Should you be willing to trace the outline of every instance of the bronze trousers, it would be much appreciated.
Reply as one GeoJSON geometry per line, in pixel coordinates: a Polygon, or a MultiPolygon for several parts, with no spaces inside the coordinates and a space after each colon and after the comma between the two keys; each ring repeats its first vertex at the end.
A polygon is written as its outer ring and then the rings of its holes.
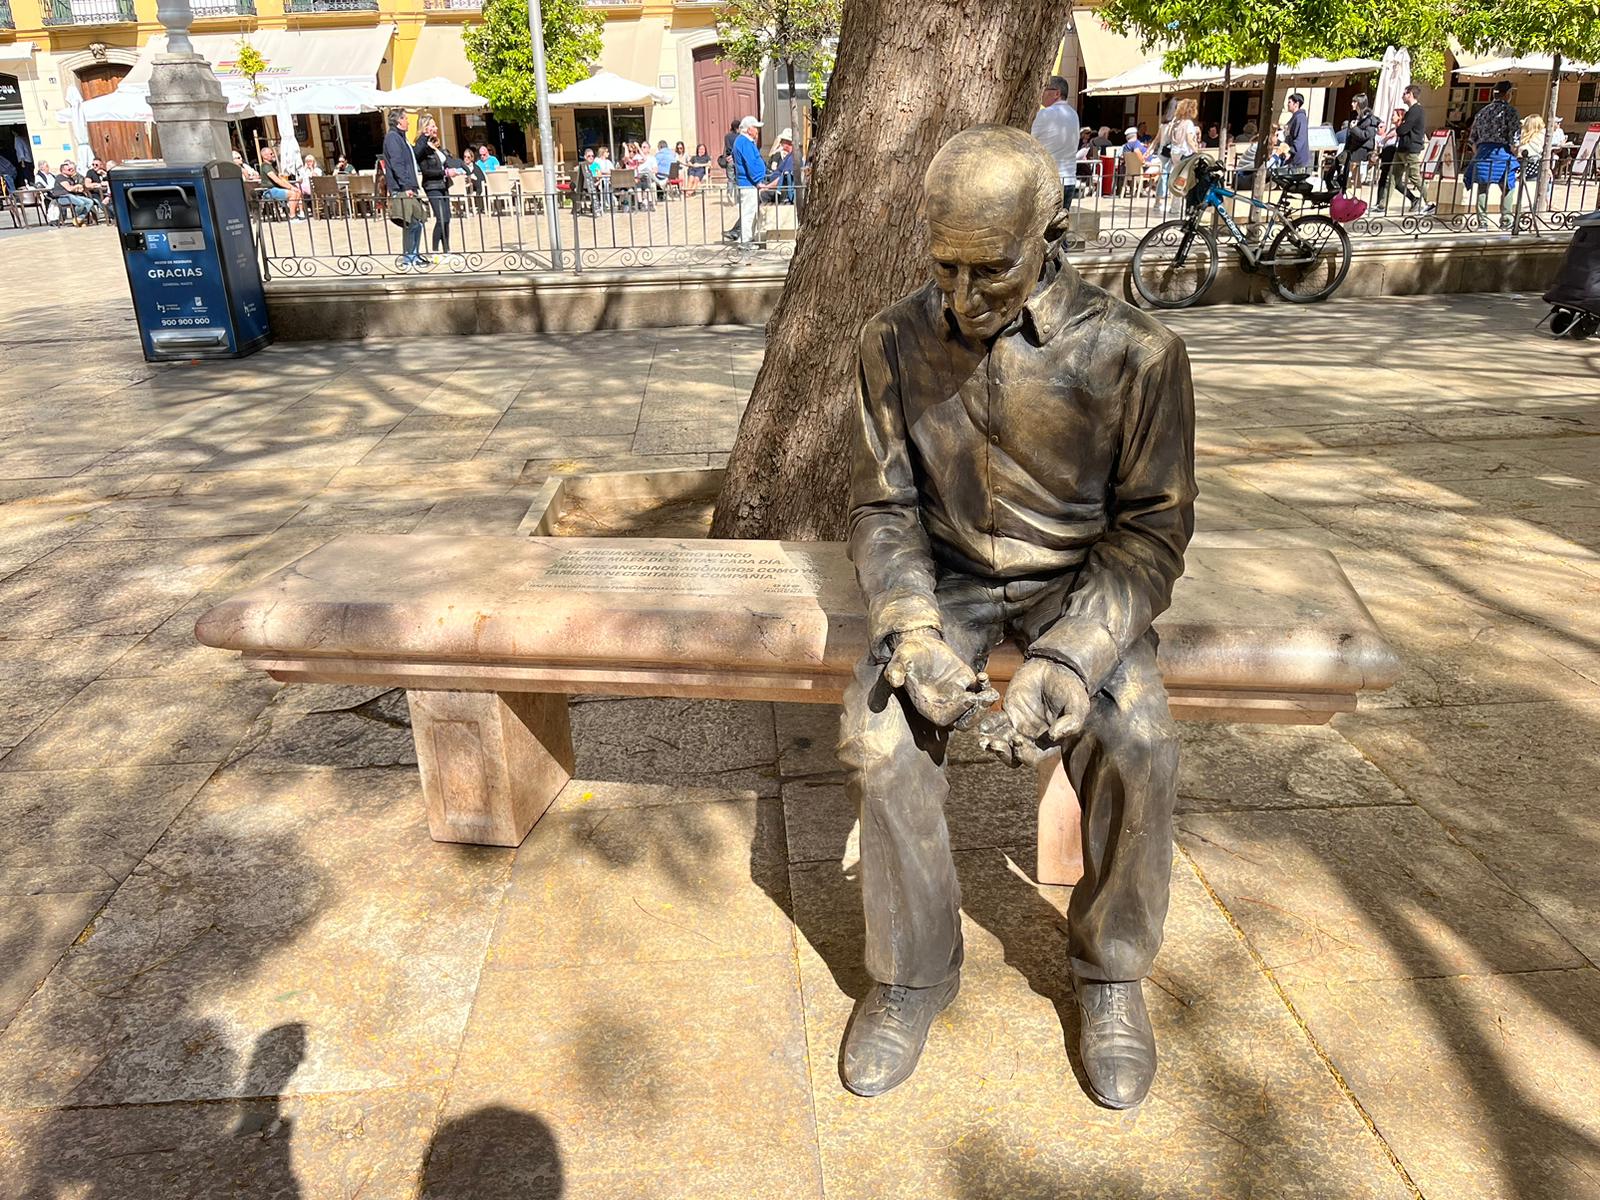
{"type": "MultiPolygon", "coordinates": [[[[1134,646],[1095,696],[1085,728],[1062,743],[1063,762],[1082,806],[1084,874],[1069,903],[1069,950],[1073,973],[1087,980],[1128,981],[1145,977],[1160,945],[1168,898],[1178,759],[1177,734],[1157,665],[1153,632],[1134,646]]],[[[864,905],[867,971],[878,982],[925,988],[947,980],[961,965],[960,894],[945,820],[947,731],[933,726],[881,678],[884,664],[866,657],[845,692],[839,753],[860,818],[860,875],[864,905]]],[[[1073,578],[1003,583],[949,574],[940,577],[937,594],[945,640],[976,669],[1006,637],[1026,647],[1062,614],[1073,578]]]]}

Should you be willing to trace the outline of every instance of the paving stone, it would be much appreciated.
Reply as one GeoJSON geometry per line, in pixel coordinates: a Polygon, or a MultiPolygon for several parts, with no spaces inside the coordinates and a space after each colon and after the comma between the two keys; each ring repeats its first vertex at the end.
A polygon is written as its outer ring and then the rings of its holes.
{"type": "Polygon", "coordinates": [[[1178,838],[1268,965],[1285,982],[1496,973],[1583,965],[1582,956],[1528,903],[1504,886],[1427,813],[1411,807],[1184,815],[1178,820],[1178,838]]]}
{"type": "Polygon", "coordinates": [[[714,786],[753,790],[764,796],[777,795],[777,747],[770,709],[763,705],[732,701],[628,699],[579,702],[571,706],[577,777],[653,784],[679,782],[689,786],[714,786]]]}
{"type": "Polygon", "coordinates": [[[1600,1195],[1600,1110],[1592,1101],[1600,1091],[1600,1055],[1592,1033],[1600,1024],[1600,971],[1591,969],[1318,985],[1296,989],[1295,1005],[1425,1196],[1470,1196],[1484,1200],[1565,1200],[1600,1195]]]}
{"type": "Polygon", "coordinates": [[[0,846],[0,867],[8,870],[0,882],[0,894],[68,890],[109,893],[132,870],[213,772],[210,763],[175,766],[119,767],[98,770],[0,771],[0,826],[8,834],[0,846]]]}
{"type": "Polygon", "coordinates": [[[445,1113],[446,1126],[488,1108],[533,1114],[552,1134],[560,1158],[508,1158],[507,1147],[483,1147],[487,1158],[476,1165],[436,1156],[423,1195],[521,1198],[531,1196],[698,1198],[712,1196],[821,1197],[805,1039],[793,954],[695,963],[628,963],[485,972],[445,1113]],[[565,1191],[553,1191],[550,1179],[557,1171],[565,1191]],[[737,1014],[734,1020],[707,1019],[712,1014],[737,1014]],[[466,1191],[463,1175],[483,1190],[466,1191]]]}
{"type": "Polygon", "coordinates": [[[181,763],[218,763],[224,760],[280,685],[263,677],[238,681],[177,677],[142,679],[105,679],[89,685],[31,734],[4,762],[3,769],[9,771],[181,763]]]}
{"type": "Polygon", "coordinates": [[[1327,726],[1280,726],[1182,721],[1178,811],[1227,809],[1317,807],[1407,803],[1405,795],[1334,729],[1327,726]]]}
{"type": "Polygon", "coordinates": [[[1151,1097],[1134,1113],[1112,1113],[1092,1103],[1075,1073],[1076,1021],[1066,966],[1064,917],[1066,889],[1035,889],[1014,865],[1028,854],[986,850],[957,854],[964,899],[967,956],[961,996],[936,1022],[917,1074],[889,1095],[866,1101],[848,1094],[836,1080],[833,1051],[862,988],[859,898],[852,880],[831,863],[791,867],[797,924],[802,936],[801,970],[825,1188],[830,1196],[1023,1197],[1054,1200],[1092,1182],[1094,1196],[1406,1197],[1403,1182],[1185,864],[1177,863],[1167,941],[1146,991],[1162,1060],[1151,1097]],[[892,1146],[918,1148],[912,1153],[885,1153],[892,1146]]]}
{"type": "Polygon", "coordinates": [[[792,953],[781,805],[776,800],[736,800],[553,812],[542,818],[519,849],[489,957],[490,966],[523,968],[631,962],[694,961],[792,953]]]}
{"type": "MultiPolygon", "coordinates": [[[[413,1196],[440,1099],[438,1090],[398,1089],[349,1095],[11,1113],[0,1112],[0,1192],[13,1196],[95,1196],[173,1200],[239,1200],[258,1197],[367,1197],[380,1200],[413,1196]]],[[[278,1040],[293,1038],[295,1027],[289,1026],[278,1040]]],[[[315,1037],[300,1027],[299,1037],[315,1037]]]]}
{"type": "Polygon", "coordinates": [[[256,546],[255,538],[201,538],[101,543],[71,543],[43,557],[0,582],[0,611],[6,612],[6,633],[11,637],[142,634],[150,632],[182,604],[224,574],[229,564],[256,546]]]}
{"type": "Polygon", "coordinates": [[[1358,749],[1470,848],[1499,879],[1531,904],[1593,962],[1600,958],[1600,832],[1590,812],[1600,769],[1600,701],[1481,705],[1365,713],[1339,718],[1339,729],[1358,749]]]}
{"type": "Polygon", "coordinates": [[[262,709],[229,758],[231,764],[255,771],[293,771],[308,767],[362,768],[416,765],[416,755],[407,701],[403,689],[322,688],[317,694],[336,693],[316,708],[305,707],[312,697],[303,696],[301,686],[279,690],[272,703],[262,709]]]}
{"type": "Polygon", "coordinates": [[[274,1027],[299,1023],[309,1031],[304,1060],[279,1093],[351,1092],[398,1086],[440,1086],[450,1077],[511,859],[506,851],[432,843],[428,836],[415,770],[311,770],[297,775],[225,772],[203,790],[102,911],[91,934],[75,947],[0,1038],[0,1108],[147,1103],[248,1097],[239,1072],[255,1041],[274,1027]]]}
{"type": "MultiPolygon", "coordinates": [[[[59,891],[4,895],[0,908],[0,961],[6,964],[0,975],[0,1033],[4,1030],[18,1010],[23,1006],[98,911],[108,895],[109,888],[87,892],[59,891]]],[[[0,1158],[4,1158],[3,1134],[0,1134],[0,1158]]],[[[5,1120],[0,1116],[0,1130],[5,1120]]]]}
{"type": "Polygon", "coordinates": [[[33,638],[0,641],[0,746],[13,746],[92,681],[111,668],[140,641],[138,635],[117,637],[33,638]]]}
{"type": "Polygon", "coordinates": [[[1362,699],[1363,706],[1381,708],[1586,698],[1600,699],[1596,684],[1561,660],[1570,656],[1571,642],[1559,633],[1527,621],[1522,621],[1462,598],[1439,595],[1420,605],[1413,598],[1370,596],[1366,602],[1403,664],[1401,679],[1384,692],[1362,699]]]}

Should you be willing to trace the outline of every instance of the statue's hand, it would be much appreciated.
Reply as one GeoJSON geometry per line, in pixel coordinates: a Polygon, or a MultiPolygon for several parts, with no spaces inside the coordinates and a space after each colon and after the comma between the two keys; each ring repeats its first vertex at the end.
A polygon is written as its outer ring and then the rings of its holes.
{"type": "Polygon", "coordinates": [[[1083,681],[1071,668],[1045,658],[1028,658],[1017,672],[1008,686],[1003,707],[1011,726],[1021,738],[1058,742],[1082,729],[1090,710],[1091,700],[1083,681]]]}
{"type": "Polygon", "coordinates": [[[883,676],[891,687],[905,690],[915,708],[930,722],[942,728],[955,727],[964,729],[998,698],[985,677],[976,673],[931,629],[911,630],[900,638],[883,676]]]}

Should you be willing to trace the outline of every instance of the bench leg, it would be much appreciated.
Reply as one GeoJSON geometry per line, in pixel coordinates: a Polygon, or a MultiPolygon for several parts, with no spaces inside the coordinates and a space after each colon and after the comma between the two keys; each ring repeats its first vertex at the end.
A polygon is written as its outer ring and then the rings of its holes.
{"type": "Polygon", "coordinates": [[[574,762],[566,696],[558,694],[409,690],[408,699],[431,836],[437,841],[517,847],[571,776],[574,762]]]}
{"type": "Polygon", "coordinates": [[[1040,884],[1073,885],[1080,881],[1083,871],[1080,804],[1063,767],[1061,752],[1054,751],[1038,763],[1039,806],[1036,881],[1040,884]]]}

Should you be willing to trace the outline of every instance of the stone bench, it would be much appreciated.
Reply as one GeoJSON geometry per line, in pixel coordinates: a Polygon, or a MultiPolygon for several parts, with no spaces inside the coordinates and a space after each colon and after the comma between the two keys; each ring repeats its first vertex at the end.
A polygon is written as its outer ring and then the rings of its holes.
{"type": "MultiPolygon", "coordinates": [[[[567,696],[574,693],[837,703],[867,640],[864,607],[842,544],[629,539],[347,535],[205,613],[195,629],[201,643],[231,649],[278,680],[407,688],[431,836],[440,841],[516,846],[550,804],[574,769],[567,696]]],[[[1160,660],[1175,716],[1188,719],[1314,724],[1355,707],[1358,693],[1389,686],[1399,664],[1332,555],[1318,550],[1192,549],[1171,609],[1159,619],[1160,660]]],[[[1040,766],[1039,882],[1074,883],[1081,872],[1077,804],[1056,755],[1040,766]]],[[[1009,679],[1021,658],[1008,647],[995,654],[988,671],[997,684],[1009,679]]]]}

